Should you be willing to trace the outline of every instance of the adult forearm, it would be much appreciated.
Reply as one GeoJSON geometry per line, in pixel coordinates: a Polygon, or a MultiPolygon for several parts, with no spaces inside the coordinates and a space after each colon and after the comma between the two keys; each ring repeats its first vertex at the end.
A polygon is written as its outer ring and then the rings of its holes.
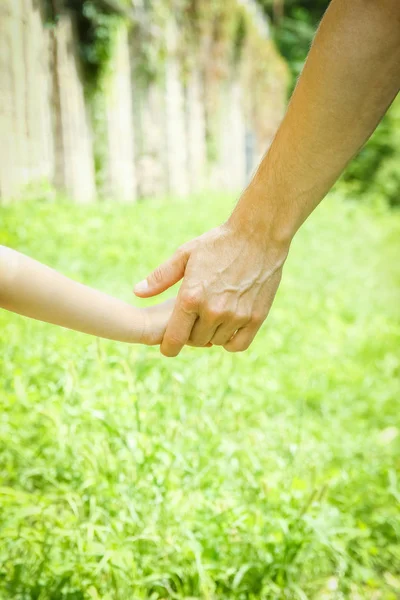
{"type": "Polygon", "coordinates": [[[71,280],[48,267],[26,256],[8,248],[0,247],[0,307],[28,317],[97,336],[124,342],[140,342],[144,329],[145,312],[108,295],[71,280]]]}
{"type": "Polygon", "coordinates": [[[249,187],[244,194],[233,216],[234,221],[239,217],[242,226],[262,228],[268,238],[289,243],[296,231],[333,185],[347,164],[373,132],[400,88],[400,0],[333,0],[324,16],[285,117],[275,139],[249,187]]]}
{"type": "Polygon", "coordinates": [[[333,0],[323,20],[284,120],[271,147],[252,182],[244,193],[230,218],[223,225],[184,245],[168,260],[137,286],[136,293],[144,298],[160,293],[183,278],[176,304],[160,349],[167,356],[176,356],[187,342],[201,347],[209,343],[222,346],[229,351],[241,351],[248,348],[269,312],[281,278],[282,270],[293,235],[331,187],[346,165],[370,135],[398,91],[400,84],[400,0],[333,0]]]}

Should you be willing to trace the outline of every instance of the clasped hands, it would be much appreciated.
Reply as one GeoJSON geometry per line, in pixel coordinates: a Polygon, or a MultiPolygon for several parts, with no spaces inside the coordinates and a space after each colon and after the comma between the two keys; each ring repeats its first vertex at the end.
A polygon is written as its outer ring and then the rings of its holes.
{"type": "Polygon", "coordinates": [[[185,345],[198,347],[219,346],[230,352],[241,352],[249,347],[269,312],[281,279],[282,268],[288,253],[288,244],[274,239],[267,235],[265,227],[259,229],[247,227],[234,214],[227,222],[178,248],[172,257],[158,267],[144,280],[135,286],[134,293],[141,298],[148,298],[160,294],[183,279],[176,301],[165,304],[167,315],[165,332],[160,347],[162,354],[167,357],[176,357],[185,345]]]}

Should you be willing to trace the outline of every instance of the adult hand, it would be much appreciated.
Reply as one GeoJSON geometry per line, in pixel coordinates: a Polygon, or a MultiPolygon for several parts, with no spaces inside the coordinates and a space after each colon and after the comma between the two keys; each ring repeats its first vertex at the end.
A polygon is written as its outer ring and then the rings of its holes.
{"type": "Polygon", "coordinates": [[[174,256],[150,275],[147,280],[136,288],[137,295],[144,297],[156,295],[184,278],[172,316],[167,326],[161,349],[166,356],[176,356],[186,343],[202,346],[210,342],[235,352],[248,347],[268,313],[281,278],[281,272],[292,237],[333,185],[349,161],[359,150],[375,128],[398,92],[400,84],[400,0],[386,0],[379,2],[332,0],[322,21],[282,123],[252,182],[227,223],[181,247],[174,256]]]}
{"type": "Polygon", "coordinates": [[[176,357],[185,345],[203,347],[209,344],[223,346],[227,351],[236,352],[247,350],[268,314],[281,279],[282,267],[287,255],[288,245],[269,240],[264,228],[257,229],[244,226],[243,221],[234,214],[228,222],[181,246],[172,257],[154,271],[142,282],[135,287],[136,295],[143,298],[157,295],[183,279],[172,316],[168,324],[161,347],[162,354],[169,357],[176,357]]]}

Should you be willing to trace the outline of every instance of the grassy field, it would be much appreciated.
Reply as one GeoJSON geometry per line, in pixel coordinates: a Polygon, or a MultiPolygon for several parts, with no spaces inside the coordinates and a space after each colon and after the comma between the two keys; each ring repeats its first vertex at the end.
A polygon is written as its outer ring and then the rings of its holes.
{"type": "MultiPolygon", "coordinates": [[[[396,599],[400,597],[400,214],[344,202],[334,195],[316,212],[295,240],[273,311],[249,352],[232,356],[217,348],[205,351],[188,349],[176,360],[163,359],[156,350],[101,341],[0,312],[0,599],[39,600],[240,599],[396,599]]],[[[0,208],[1,243],[16,247],[78,279],[130,300],[132,285],[183,242],[222,221],[233,200],[216,196],[183,202],[146,203],[130,207],[107,204],[85,207],[36,201],[0,208]]]]}

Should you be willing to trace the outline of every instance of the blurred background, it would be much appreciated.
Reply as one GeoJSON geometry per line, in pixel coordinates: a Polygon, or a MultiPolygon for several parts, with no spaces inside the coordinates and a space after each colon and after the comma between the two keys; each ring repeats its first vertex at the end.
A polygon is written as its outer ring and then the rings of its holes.
{"type": "MultiPolygon", "coordinates": [[[[164,600],[168,599],[307,600],[395,600],[400,597],[400,406],[400,104],[397,98],[370,141],[296,237],[272,313],[251,348],[244,355],[229,355],[217,347],[205,352],[187,348],[177,360],[163,360],[157,349],[125,346],[30,321],[3,311],[0,315],[0,600],[164,600]]],[[[317,0],[0,0],[0,243],[23,251],[76,279],[132,302],[132,287],[184,242],[223,222],[272,140],[328,1],[317,0]]]]}
{"type": "MultiPolygon", "coordinates": [[[[148,196],[183,195],[207,189],[241,190],[271,141],[303,63],[319,20],[328,4],[323,0],[184,0],[152,2],[148,0],[36,0],[1,0],[1,131],[8,144],[3,143],[0,168],[0,197],[6,199],[20,195],[27,186],[49,185],[79,202],[89,202],[100,197],[131,201],[148,196]]],[[[375,136],[344,176],[354,194],[377,191],[395,204],[399,200],[399,105],[397,101],[375,136]]]]}

